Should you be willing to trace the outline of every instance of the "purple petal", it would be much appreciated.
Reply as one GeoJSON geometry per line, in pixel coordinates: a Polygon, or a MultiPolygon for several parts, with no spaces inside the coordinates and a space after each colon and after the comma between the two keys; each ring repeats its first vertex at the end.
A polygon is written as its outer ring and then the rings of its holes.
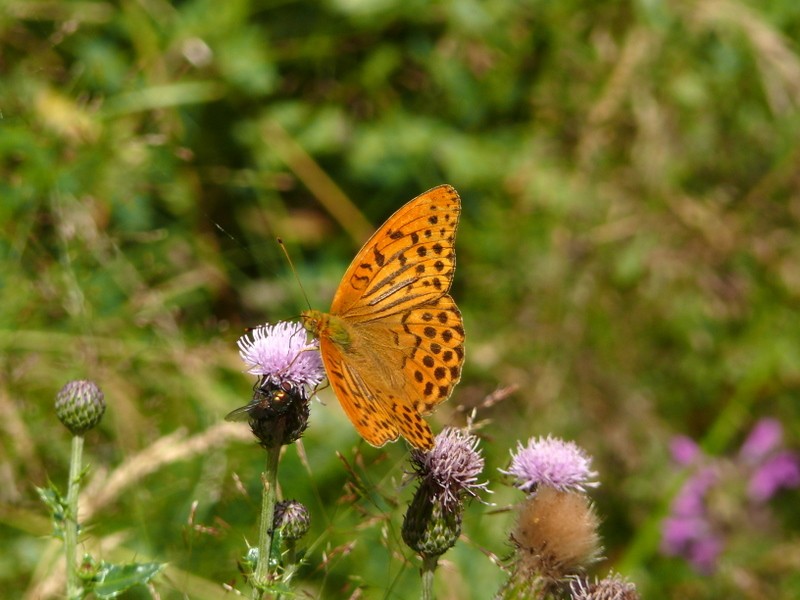
{"type": "Polygon", "coordinates": [[[709,530],[709,526],[706,518],[696,517],[683,517],[673,516],[665,519],[662,526],[662,550],[665,554],[672,555],[683,555],[691,543],[707,534],[709,530]]]}
{"type": "Polygon", "coordinates": [[[280,322],[274,325],[263,325],[250,331],[238,340],[240,356],[247,366],[249,373],[266,377],[275,384],[287,381],[295,385],[304,385],[312,387],[319,383],[325,375],[316,340],[308,343],[306,330],[298,323],[280,322]]]}
{"type": "Polygon", "coordinates": [[[751,477],[748,483],[748,495],[754,502],[764,502],[768,500],[781,488],[795,488],[800,486],[800,459],[794,452],[784,451],[772,457],[758,467],[751,477]]]}
{"type": "Polygon", "coordinates": [[[673,500],[672,509],[672,514],[684,517],[694,517],[704,515],[706,511],[705,501],[705,497],[711,487],[716,484],[718,477],[716,469],[712,466],[708,466],[700,469],[686,480],[683,486],[673,500]]]}
{"type": "Polygon", "coordinates": [[[687,436],[680,435],[673,438],[670,443],[670,450],[673,459],[678,465],[687,466],[697,461],[701,453],[699,446],[692,439],[687,436]]]}
{"type": "Polygon", "coordinates": [[[691,563],[698,572],[709,573],[715,569],[718,557],[723,548],[723,540],[715,534],[709,521],[704,518],[692,518],[670,517],[665,519],[662,528],[662,534],[661,551],[668,556],[681,556],[691,563]]]}
{"type": "Polygon", "coordinates": [[[718,536],[709,535],[698,540],[692,545],[689,551],[689,560],[696,570],[705,574],[710,574],[716,569],[718,558],[723,549],[723,542],[718,536]]]}
{"type": "Polygon", "coordinates": [[[783,433],[782,426],[778,420],[771,418],[765,418],[760,420],[756,423],[740,449],[740,456],[746,462],[752,464],[760,462],[770,453],[781,445],[783,433]]]}
{"type": "Polygon", "coordinates": [[[559,490],[573,490],[584,491],[588,487],[595,487],[600,484],[593,479],[599,474],[591,469],[592,458],[582,449],[572,442],[568,442],[549,436],[545,438],[530,438],[526,447],[518,442],[517,451],[511,453],[512,459],[508,470],[499,470],[516,478],[514,485],[523,491],[533,494],[539,485],[548,485],[559,490]]]}

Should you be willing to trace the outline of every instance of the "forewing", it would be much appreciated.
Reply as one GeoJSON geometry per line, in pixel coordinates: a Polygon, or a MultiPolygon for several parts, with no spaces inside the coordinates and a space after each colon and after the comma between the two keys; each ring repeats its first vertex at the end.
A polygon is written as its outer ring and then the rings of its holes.
{"type": "Polygon", "coordinates": [[[450,288],[455,267],[454,242],[461,208],[460,199],[455,189],[448,185],[442,185],[421,194],[399,209],[373,235],[355,257],[344,276],[332,302],[331,313],[344,316],[351,322],[375,320],[432,301],[446,293],[450,288]]]}

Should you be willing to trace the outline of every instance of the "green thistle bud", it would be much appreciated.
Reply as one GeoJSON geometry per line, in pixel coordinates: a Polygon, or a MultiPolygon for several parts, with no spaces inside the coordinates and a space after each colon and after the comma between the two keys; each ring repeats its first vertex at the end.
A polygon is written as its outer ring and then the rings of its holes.
{"type": "Polygon", "coordinates": [[[406,544],[421,556],[426,557],[437,557],[443,554],[455,544],[461,532],[462,524],[462,506],[456,506],[452,510],[445,507],[441,501],[433,497],[427,486],[421,485],[418,489],[405,515],[402,530],[402,537],[406,544]]]}
{"type": "Polygon", "coordinates": [[[290,541],[296,541],[303,537],[308,531],[310,527],[310,516],[307,508],[300,502],[294,500],[280,501],[276,506],[273,521],[273,529],[281,531],[282,539],[290,541]]]}
{"type": "Polygon", "coordinates": [[[90,554],[84,554],[84,557],[78,566],[77,573],[80,579],[85,582],[92,582],[97,576],[100,571],[102,565],[95,560],[90,554]]]}
{"type": "Polygon", "coordinates": [[[70,430],[73,435],[80,436],[97,425],[103,416],[105,409],[104,395],[94,382],[85,380],[70,381],[58,392],[55,405],[56,413],[61,422],[70,430]]]}
{"type": "Polygon", "coordinates": [[[257,547],[251,547],[243,557],[238,562],[238,567],[241,573],[247,578],[251,577],[255,571],[258,561],[259,552],[257,547]]]}

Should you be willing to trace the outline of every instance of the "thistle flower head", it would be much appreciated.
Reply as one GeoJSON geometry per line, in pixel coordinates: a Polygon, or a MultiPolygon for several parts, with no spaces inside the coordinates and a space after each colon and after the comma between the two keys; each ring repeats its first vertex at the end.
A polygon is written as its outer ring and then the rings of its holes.
{"type": "Polygon", "coordinates": [[[280,531],[284,540],[295,541],[303,537],[308,531],[310,527],[310,515],[308,509],[300,502],[293,500],[286,500],[277,503],[275,510],[273,521],[273,528],[280,531]]]}
{"type": "Polygon", "coordinates": [[[447,427],[436,436],[434,448],[429,451],[413,449],[410,456],[412,467],[421,484],[427,488],[432,496],[431,501],[439,501],[445,510],[453,510],[467,497],[478,497],[479,491],[488,491],[486,482],[478,483],[478,478],[484,467],[484,460],[478,447],[479,439],[465,430],[452,427],[447,427]]]}
{"type": "Polygon", "coordinates": [[[280,322],[274,325],[263,325],[242,336],[237,342],[242,360],[248,365],[248,372],[260,377],[254,389],[253,397],[250,403],[227,414],[227,420],[249,420],[251,429],[264,448],[271,448],[292,443],[297,440],[306,429],[309,415],[308,397],[310,388],[319,384],[324,376],[324,370],[316,341],[308,343],[306,330],[298,323],[280,322]]]}
{"type": "Polygon", "coordinates": [[[438,557],[455,544],[461,531],[464,498],[477,497],[480,491],[488,491],[486,482],[478,484],[478,478],[484,466],[484,461],[478,448],[478,438],[465,430],[448,427],[436,437],[434,449],[428,451],[412,450],[410,459],[415,473],[419,481],[419,486],[405,516],[401,532],[405,543],[423,557],[438,557]]]}
{"type": "Polygon", "coordinates": [[[545,438],[531,438],[525,446],[518,442],[517,451],[511,453],[512,459],[508,469],[500,472],[513,476],[515,480],[514,485],[521,490],[530,493],[535,492],[540,485],[546,485],[561,491],[573,490],[584,491],[588,487],[596,487],[600,483],[592,480],[598,473],[591,470],[591,457],[573,442],[568,442],[549,436],[545,438]]]}
{"type": "Polygon", "coordinates": [[[594,583],[582,577],[574,577],[570,583],[571,600],[638,600],[640,597],[635,585],[619,574],[614,574],[608,576],[601,580],[595,579],[594,583]]]}
{"type": "Polygon", "coordinates": [[[463,509],[459,508],[455,510],[445,510],[440,502],[434,501],[425,486],[421,485],[417,490],[404,517],[401,533],[403,540],[410,548],[423,557],[437,557],[443,554],[455,544],[461,534],[463,509]]]}
{"type": "Polygon", "coordinates": [[[57,395],[55,406],[57,416],[73,435],[82,435],[87,431],[95,427],[101,419],[105,410],[104,394],[94,382],[86,380],[74,380],[64,385],[57,395]]]}
{"type": "Polygon", "coordinates": [[[317,341],[308,342],[306,330],[299,323],[279,322],[274,325],[262,325],[252,330],[240,338],[237,343],[242,360],[248,365],[247,372],[260,376],[277,385],[287,382],[295,386],[313,387],[322,381],[324,373],[317,341]]]}

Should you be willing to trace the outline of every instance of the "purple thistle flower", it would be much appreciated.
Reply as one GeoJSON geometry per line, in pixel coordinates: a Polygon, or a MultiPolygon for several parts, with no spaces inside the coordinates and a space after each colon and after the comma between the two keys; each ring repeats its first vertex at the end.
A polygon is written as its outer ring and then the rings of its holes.
{"type": "Polygon", "coordinates": [[[762,503],[770,499],[780,488],[795,488],[800,486],[800,458],[796,453],[789,451],[783,451],[771,457],[761,464],[750,477],[748,484],[748,495],[753,502],[762,503]]]}
{"type": "Polygon", "coordinates": [[[263,380],[276,385],[287,382],[295,386],[304,386],[312,387],[320,383],[325,375],[316,340],[308,343],[306,331],[300,323],[279,322],[274,325],[262,325],[242,336],[237,343],[242,360],[248,365],[247,373],[263,376],[263,380]]]}
{"type": "Polygon", "coordinates": [[[429,559],[440,556],[455,544],[461,532],[464,501],[467,497],[477,497],[480,491],[488,491],[486,482],[478,484],[478,478],[484,466],[484,460],[477,448],[479,441],[477,437],[462,429],[447,427],[436,436],[434,448],[430,451],[412,450],[410,458],[413,469],[419,481],[419,485],[404,517],[401,533],[404,542],[421,556],[429,559]]]}
{"type": "Polygon", "coordinates": [[[570,578],[570,592],[571,600],[638,600],[640,597],[635,585],[619,574],[612,573],[603,579],[599,580],[595,578],[594,582],[579,576],[574,576],[570,578]]]}
{"type": "Polygon", "coordinates": [[[438,500],[446,511],[454,510],[466,496],[477,497],[480,491],[491,492],[487,488],[488,482],[478,483],[478,478],[484,467],[484,460],[478,447],[479,438],[462,429],[447,426],[436,436],[434,448],[429,451],[411,449],[410,460],[415,473],[419,478],[421,484],[431,491],[431,501],[438,500]]]}
{"type": "Polygon", "coordinates": [[[518,443],[516,454],[511,451],[512,461],[507,471],[500,469],[502,473],[514,476],[516,480],[514,485],[522,491],[533,493],[540,484],[549,486],[561,491],[575,490],[585,492],[587,487],[596,487],[600,483],[590,480],[599,474],[591,469],[591,457],[573,442],[568,442],[549,436],[529,439],[527,446],[518,443]]]}
{"type": "Polygon", "coordinates": [[[234,421],[247,419],[254,434],[264,448],[273,448],[292,443],[298,439],[306,429],[309,416],[308,390],[319,383],[325,375],[317,342],[308,343],[306,330],[298,323],[280,322],[274,325],[263,325],[242,336],[237,342],[242,360],[248,365],[248,372],[260,377],[254,388],[253,397],[249,404],[238,408],[227,415],[226,419],[234,421]]]}

